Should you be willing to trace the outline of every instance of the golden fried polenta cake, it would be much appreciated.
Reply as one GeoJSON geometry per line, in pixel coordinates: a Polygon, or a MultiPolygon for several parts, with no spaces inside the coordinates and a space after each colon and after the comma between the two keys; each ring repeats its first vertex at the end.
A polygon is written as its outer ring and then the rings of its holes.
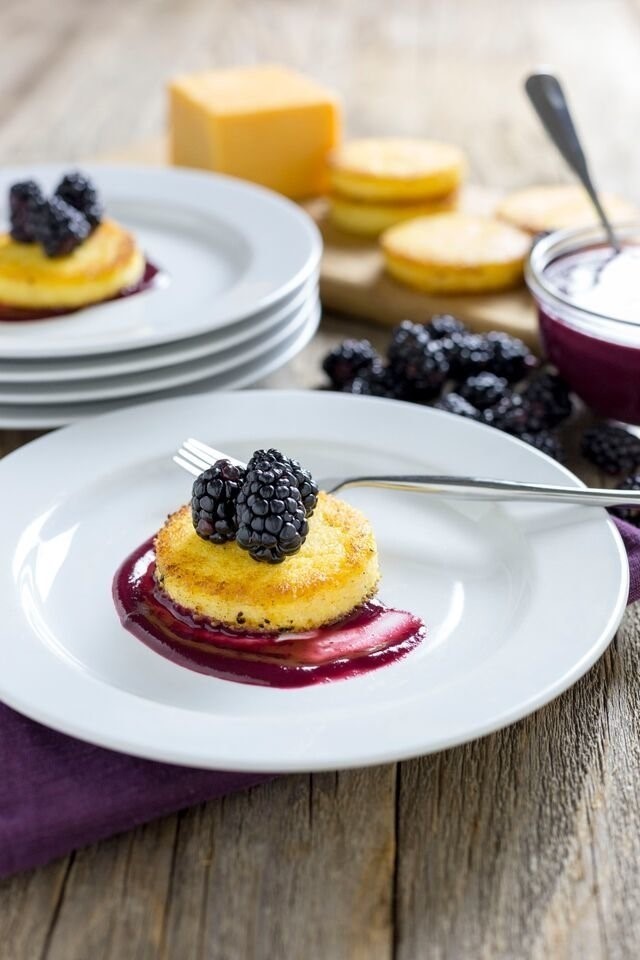
{"type": "Polygon", "coordinates": [[[364,515],[349,503],[320,492],[317,506],[309,525],[309,533],[300,551],[279,565],[258,563],[234,542],[214,545],[200,538],[193,528],[190,506],[185,506],[169,517],[156,539],[156,579],[171,600],[193,613],[233,629],[251,632],[308,631],[343,618],[375,593],[379,578],[378,555],[372,527],[364,515]]]}
{"type": "Polygon", "coordinates": [[[458,188],[464,175],[466,164],[463,152],[456,146],[431,140],[389,137],[363,139],[348,141],[329,156],[329,171],[332,188],[342,195],[355,199],[377,201],[394,201],[425,200],[445,196],[458,188]]]}
{"type": "MultiPolygon", "coordinates": [[[[544,185],[530,187],[511,193],[502,200],[495,211],[499,218],[533,234],[568,228],[594,225],[599,222],[591,200],[582,185],[544,185]]],[[[639,212],[636,206],[612,193],[602,193],[603,205],[610,219],[615,222],[637,219],[639,212]]]]}
{"type": "Polygon", "coordinates": [[[409,219],[454,210],[458,201],[458,191],[454,191],[443,197],[421,202],[378,202],[354,200],[337,193],[333,194],[330,199],[330,218],[332,223],[341,230],[363,237],[376,237],[390,227],[409,219]]]}
{"type": "Polygon", "coordinates": [[[417,219],[392,227],[383,234],[380,240],[388,272],[395,278],[408,285],[429,293],[463,294],[509,289],[522,283],[524,262],[532,242],[528,234],[498,220],[459,213],[446,213],[417,219]]]}
{"type": "Polygon", "coordinates": [[[38,308],[49,309],[78,308],[105,300],[140,281],[145,271],[145,259],[132,234],[112,220],[104,220],[87,239],[68,255],[57,257],[48,257],[38,244],[15,242],[8,233],[0,235],[0,303],[14,307],[30,309],[38,308]]]}

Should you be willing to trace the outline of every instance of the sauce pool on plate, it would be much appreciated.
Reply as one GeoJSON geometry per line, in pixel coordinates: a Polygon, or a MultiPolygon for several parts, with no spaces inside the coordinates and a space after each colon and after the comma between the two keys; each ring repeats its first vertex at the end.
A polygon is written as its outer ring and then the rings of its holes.
{"type": "Polygon", "coordinates": [[[114,601],[123,626],[136,637],[159,654],[176,663],[203,674],[249,684],[283,688],[300,687],[359,675],[401,659],[419,644],[425,635],[424,623],[413,614],[390,608],[377,601],[366,602],[341,622],[303,634],[268,635],[233,632],[196,617],[176,604],[161,590],[154,577],[155,565],[154,538],[143,544],[126,559],[116,574],[113,584],[114,601]]]}

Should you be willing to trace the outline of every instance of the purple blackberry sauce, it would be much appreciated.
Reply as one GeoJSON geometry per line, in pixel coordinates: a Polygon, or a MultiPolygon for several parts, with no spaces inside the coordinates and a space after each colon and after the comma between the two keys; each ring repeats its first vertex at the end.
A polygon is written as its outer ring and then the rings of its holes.
{"type": "Polygon", "coordinates": [[[155,564],[154,537],[132,552],[117,571],[113,584],[114,601],[123,626],[151,649],[175,663],[200,673],[237,682],[281,688],[301,687],[356,676],[401,659],[424,639],[425,627],[421,620],[412,614],[390,608],[377,601],[366,602],[341,622],[303,634],[260,635],[227,630],[204,619],[197,619],[188,611],[178,606],[161,590],[154,577],[155,564]]]}

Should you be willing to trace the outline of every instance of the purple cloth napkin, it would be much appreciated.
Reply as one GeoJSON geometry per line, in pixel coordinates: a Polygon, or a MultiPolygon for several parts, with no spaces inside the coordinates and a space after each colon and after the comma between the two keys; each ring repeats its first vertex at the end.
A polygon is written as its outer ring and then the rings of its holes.
{"type": "Polygon", "coordinates": [[[230,773],[187,768],[140,759],[92,745],[56,732],[27,718],[0,703],[0,876],[43,864],[74,849],[129,829],[153,819],[256,784],[269,779],[266,775],[230,773]]]}
{"type": "MultiPolygon", "coordinates": [[[[143,760],[94,746],[52,731],[0,704],[0,876],[43,864],[74,849],[129,829],[157,817],[260,783],[270,778],[263,775],[241,774],[190,769],[143,760]]],[[[630,576],[629,603],[640,598],[640,530],[622,521],[615,520],[629,556],[630,576]]]]}
{"type": "Polygon", "coordinates": [[[618,518],[613,518],[615,523],[621,536],[628,556],[630,575],[628,604],[640,599],[640,529],[618,518]]]}

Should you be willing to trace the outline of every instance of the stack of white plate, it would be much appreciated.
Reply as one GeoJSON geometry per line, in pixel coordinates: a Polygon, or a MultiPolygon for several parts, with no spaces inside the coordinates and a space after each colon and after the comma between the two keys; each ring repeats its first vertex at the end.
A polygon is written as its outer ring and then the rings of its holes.
{"type": "MultiPolygon", "coordinates": [[[[239,180],[185,170],[135,167],[82,167],[96,182],[108,214],[133,232],[150,262],[160,269],[159,282],[149,290],[58,317],[34,321],[0,322],[0,427],[51,427],[134,403],[182,394],[243,387],[254,383],[285,364],[305,346],[316,331],[320,316],[318,285],[321,240],[315,224],[298,206],[275,194],[239,180]]],[[[5,198],[12,182],[32,177],[50,190],[69,167],[48,166],[4,169],[0,176],[0,198],[5,198]]]]}

